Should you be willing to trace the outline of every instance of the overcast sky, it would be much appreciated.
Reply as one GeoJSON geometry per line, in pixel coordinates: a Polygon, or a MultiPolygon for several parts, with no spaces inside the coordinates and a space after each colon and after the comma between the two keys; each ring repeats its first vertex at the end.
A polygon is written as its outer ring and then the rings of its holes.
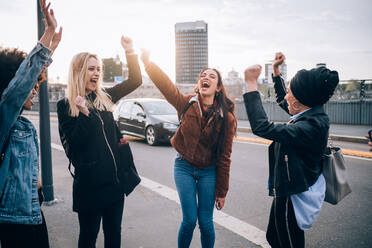
{"type": "MultiPolygon", "coordinates": [[[[295,0],[132,0],[55,0],[51,2],[59,24],[64,28],[62,41],[53,57],[54,62],[50,67],[49,76],[55,79],[58,75],[63,82],[67,77],[69,64],[74,54],[85,51],[95,53],[101,58],[112,57],[118,54],[124,61],[124,53],[120,45],[120,34],[131,36],[137,49],[143,47],[151,50],[151,59],[161,66],[171,78],[175,79],[175,58],[174,23],[179,22],[202,20],[208,23],[209,55],[209,66],[219,68],[225,77],[232,68],[239,72],[240,77],[247,66],[257,63],[262,65],[273,58],[276,51],[281,51],[286,54],[289,78],[293,76],[297,70],[304,68],[310,69],[320,62],[326,63],[329,68],[338,70],[341,79],[360,78],[372,79],[372,0],[313,0],[309,1],[295,0]]],[[[37,42],[36,0],[0,0],[0,45],[7,47],[16,47],[29,52],[37,42]]]]}

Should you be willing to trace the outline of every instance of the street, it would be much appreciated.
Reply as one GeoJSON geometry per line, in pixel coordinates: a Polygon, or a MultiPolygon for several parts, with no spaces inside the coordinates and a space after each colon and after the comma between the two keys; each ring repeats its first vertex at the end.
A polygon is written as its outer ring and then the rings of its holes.
{"type": "MultiPolygon", "coordinates": [[[[325,202],[318,218],[311,230],[305,232],[306,247],[371,247],[372,243],[372,200],[372,160],[353,157],[346,157],[349,180],[353,192],[340,203],[336,207],[325,202]]],[[[267,187],[268,168],[267,145],[235,141],[233,147],[230,181],[230,187],[223,212],[229,216],[237,218],[243,223],[242,228],[252,226],[259,229],[258,235],[262,235],[266,230],[272,198],[268,196],[267,187]]],[[[152,190],[147,186],[141,185],[126,199],[124,212],[122,237],[123,247],[176,247],[178,227],[181,221],[181,209],[177,203],[152,190]]],[[[43,206],[43,210],[46,216],[51,247],[76,247],[78,236],[78,222],[76,213],[72,213],[72,178],[67,169],[68,161],[64,153],[60,148],[57,119],[51,118],[51,133],[53,168],[54,193],[59,202],[51,206],[43,206]]],[[[175,151],[171,146],[165,145],[153,147],[148,146],[144,141],[134,140],[130,142],[138,172],[143,177],[162,185],[169,187],[173,193],[176,189],[173,178],[173,164],[175,156],[175,151]]],[[[216,242],[215,247],[259,247],[250,240],[238,234],[240,226],[232,227],[216,224],[216,242]]],[[[200,247],[200,240],[199,231],[196,226],[191,247],[200,247]]],[[[101,229],[97,243],[97,247],[103,247],[103,235],[101,229]]],[[[38,130],[38,117],[32,117],[32,121],[38,130]]]]}

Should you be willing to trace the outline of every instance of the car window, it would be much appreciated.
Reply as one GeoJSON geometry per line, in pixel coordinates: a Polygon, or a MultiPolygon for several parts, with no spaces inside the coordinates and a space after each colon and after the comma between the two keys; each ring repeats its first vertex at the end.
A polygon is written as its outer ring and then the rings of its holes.
{"type": "Polygon", "coordinates": [[[144,112],[142,108],[142,107],[137,104],[134,104],[132,108],[132,115],[131,113],[132,118],[136,118],[136,117],[138,118],[137,114],[140,113],[144,114],[144,112]]]}
{"type": "Polygon", "coordinates": [[[120,116],[124,118],[128,118],[130,117],[131,105],[133,105],[133,102],[125,102],[121,104],[120,109],[120,113],[119,111],[120,116]]]}
{"type": "Polygon", "coordinates": [[[148,113],[154,115],[176,115],[177,113],[176,109],[170,104],[167,102],[159,101],[156,101],[152,102],[148,102],[144,103],[144,106],[148,113]]]}

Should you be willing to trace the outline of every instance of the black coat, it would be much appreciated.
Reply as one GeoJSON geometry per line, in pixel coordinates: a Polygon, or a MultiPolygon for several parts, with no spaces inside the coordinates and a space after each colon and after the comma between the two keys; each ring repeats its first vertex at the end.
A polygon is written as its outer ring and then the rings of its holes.
{"type": "MultiPolygon", "coordinates": [[[[99,111],[95,109],[89,109],[89,116],[79,113],[79,117],[71,117],[69,113],[69,104],[67,99],[62,99],[57,104],[57,111],[59,123],[59,130],[61,141],[75,169],[75,176],[73,186],[73,211],[93,211],[109,205],[123,197],[123,192],[119,185],[118,172],[118,164],[120,158],[118,154],[118,144],[121,137],[111,111],[99,111]]],[[[135,55],[127,55],[129,74],[129,79],[111,88],[105,89],[114,103],[140,86],[142,82],[140,69],[135,55]]],[[[95,97],[95,93],[91,93],[87,98],[92,102],[95,97]]]]}
{"type": "MultiPolygon", "coordinates": [[[[322,106],[316,106],[302,114],[301,116],[291,123],[283,124],[275,124],[269,121],[263,108],[259,93],[257,91],[244,94],[244,99],[247,113],[253,133],[261,137],[274,141],[269,147],[269,194],[272,196],[287,196],[307,191],[309,187],[315,183],[321,172],[321,159],[327,143],[329,124],[329,119],[322,106]]],[[[280,92],[277,91],[277,100],[281,103],[280,106],[285,108],[288,104],[284,103],[285,89],[280,92]]]]}

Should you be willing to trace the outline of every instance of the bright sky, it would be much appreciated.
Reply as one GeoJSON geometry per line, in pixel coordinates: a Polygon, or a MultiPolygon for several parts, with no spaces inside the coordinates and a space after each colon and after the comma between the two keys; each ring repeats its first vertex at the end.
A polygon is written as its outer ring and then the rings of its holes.
{"type": "MultiPolygon", "coordinates": [[[[52,5],[59,24],[64,28],[61,43],[53,57],[54,61],[49,70],[49,77],[55,78],[59,76],[61,82],[66,80],[70,61],[75,54],[84,51],[95,53],[101,58],[114,57],[117,53],[124,60],[124,53],[120,45],[121,33],[132,38],[137,49],[143,47],[151,50],[151,59],[161,66],[171,78],[175,79],[175,55],[174,26],[176,22],[203,20],[208,23],[209,41],[209,66],[219,68],[225,77],[233,67],[241,75],[247,66],[257,63],[262,65],[273,58],[276,51],[282,51],[287,56],[288,74],[290,79],[297,70],[304,68],[310,69],[320,62],[326,63],[329,68],[338,70],[341,79],[360,78],[372,78],[372,1],[368,0],[247,0],[84,0],[53,0],[52,5]]],[[[37,42],[36,0],[1,0],[0,5],[0,45],[7,47],[16,47],[29,52],[37,42]]]]}

